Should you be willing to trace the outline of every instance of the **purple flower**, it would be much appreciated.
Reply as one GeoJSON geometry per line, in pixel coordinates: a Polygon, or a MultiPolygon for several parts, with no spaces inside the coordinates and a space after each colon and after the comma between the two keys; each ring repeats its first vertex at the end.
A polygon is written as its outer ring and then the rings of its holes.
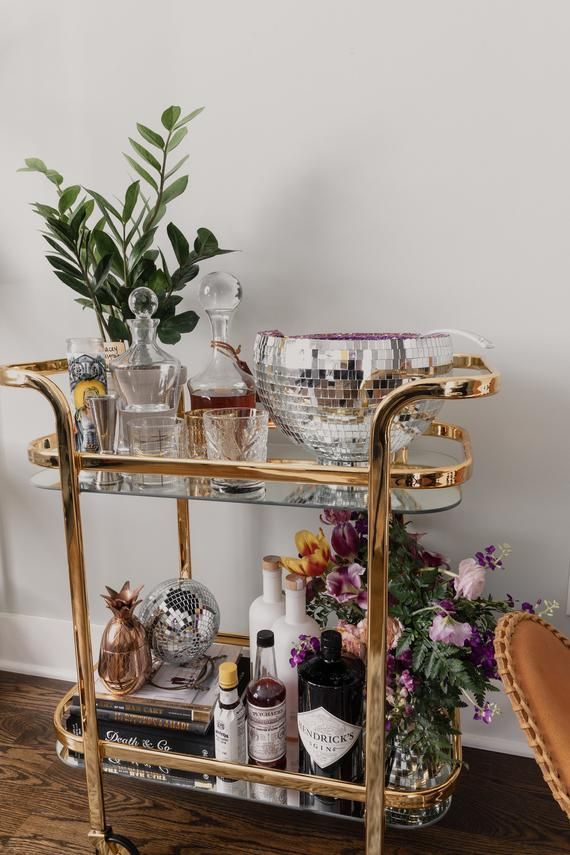
{"type": "Polygon", "coordinates": [[[348,522],[351,518],[352,512],[345,510],[336,510],[329,508],[323,510],[320,516],[321,521],[325,524],[334,525],[340,525],[348,522]]]}
{"type": "Polygon", "coordinates": [[[512,609],[515,605],[515,601],[511,594],[507,593],[506,596],[506,602],[508,606],[512,609]]]}
{"type": "Polygon", "coordinates": [[[447,599],[439,600],[439,604],[442,609],[449,613],[455,613],[456,609],[456,604],[451,600],[447,599]]]}
{"type": "Polygon", "coordinates": [[[429,632],[429,636],[432,641],[438,641],[447,644],[453,644],[463,648],[465,641],[469,639],[472,633],[472,627],[467,623],[461,623],[448,616],[440,615],[436,615],[430,628],[429,632]]]}
{"type": "Polygon", "coordinates": [[[477,627],[473,627],[472,636],[468,639],[467,644],[471,649],[469,659],[482,673],[486,679],[498,679],[493,640],[494,635],[492,630],[488,630],[482,633],[477,627]]]}
{"type": "Polygon", "coordinates": [[[365,568],[356,563],[348,565],[341,565],[327,575],[326,582],[326,592],[340,603],[354,602],[363,609],[367,609],[368,600],[367,593],[362,587],[363,583],[361,577],[365,572],[365,568]]]}
{"type": "Polygon", "coordinates": [[[357,532],[362,539],[366,538],[368,534],[368,520],[366,516],[359,515],[357,519],[354,520],[354,526],[357,532]]]}
{"type": "Polygon", "coordinates": [[[525,601],[521,605],[521,610],[527,612],[534,615],[535,611],[534,606],[530,603],[525,601]]]}
{"type": "Polygon", "coordinates": [[[408,648],[396,657],[398,663],[405,668],[411,667],[412,663],[412,653],[410,648],[408,648]]]}
{"type": "Polygon", "coordinates": [[[493,712],[489,704],[487,702],[483,708],[475,707],[473,719],[477,721],[481,721],[486,724],[490,724],[493,718],[493,712]]]}
{"type": "Polygon", "coordinates": [[[463,597],[469,600],[474,600],[480,597],[484,588],[486,576],[486,568],[473,558],[461,560],[458,569],[458,576],[454,580],[454,585],[457,597],[463,597]]]}
{"type": "Polygon", "coordinates": [[[357,554],[360,544],[357,532],[353,525],[349,522],[336,525],[333,530],[331,538],[331,544],[336,555],[342,558],[352,558],[357,554]]]}
{"type": "Polygon", "coordinates": [[[401,673],[399,680],[401,686],[405,688],[408,692],[412,692],[414,689],[416,684],[414,678],[407,669],[401,673]]]}

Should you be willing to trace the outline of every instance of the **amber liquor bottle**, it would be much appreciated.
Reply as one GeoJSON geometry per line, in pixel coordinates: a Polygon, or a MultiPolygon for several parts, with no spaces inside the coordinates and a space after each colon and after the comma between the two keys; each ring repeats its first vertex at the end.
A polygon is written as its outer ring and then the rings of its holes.
{"type": "Polygon", "coordinates": [[[271,768],[284,769],[286,765],[286,690],[284,684],[276,677],[276,670],[273,632],[269,630],[262,630],[257,633],[257,650],[254,677],[247,689],[248,731],[248,752],[250,764],[271,768]]]}
{"type": "MultiPolygon", "coordinates": [[[[365,671],[364,663],[356,657],[342,655],[342,637],[337,631],[327,630],[322,633],[320,653],[304,662],[298,667],[299,689],[299,710],[298,714],[300,771],[306,774],[314,774],[351,782],[361,782],[364,774],[363,731],[365,671]]],[[[306,806],[347,815],[360,815],[361,808],[357,803],[301,792],[301,803],[306,806]]]]}

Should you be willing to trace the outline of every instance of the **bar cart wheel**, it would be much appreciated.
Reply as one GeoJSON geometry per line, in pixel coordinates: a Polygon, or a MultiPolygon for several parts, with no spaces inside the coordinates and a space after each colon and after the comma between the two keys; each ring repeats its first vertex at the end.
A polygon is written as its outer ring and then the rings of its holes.
{"type": "Polygon", "coordinates": [[[127,838],[111,832],[105,838],[105,843],[106,845],[104,851],[105,855],[140,855],[138,848],[127,838]]]}

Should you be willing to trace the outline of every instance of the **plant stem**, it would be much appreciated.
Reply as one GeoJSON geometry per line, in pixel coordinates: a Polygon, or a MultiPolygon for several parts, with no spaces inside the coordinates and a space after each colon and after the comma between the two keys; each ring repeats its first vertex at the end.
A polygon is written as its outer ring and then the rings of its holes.
{"type": "Polygon", "coordinates": [[[160,176],[159,191],[158,189],[157,197],[153,213],[148,225],[147,230],[148,232],[151,228],[158,214],[164,189],[165,177],[166,172],[167,152],[172,133],[171,129],[168,134],[163,152],[163,159],[160,176]]]}

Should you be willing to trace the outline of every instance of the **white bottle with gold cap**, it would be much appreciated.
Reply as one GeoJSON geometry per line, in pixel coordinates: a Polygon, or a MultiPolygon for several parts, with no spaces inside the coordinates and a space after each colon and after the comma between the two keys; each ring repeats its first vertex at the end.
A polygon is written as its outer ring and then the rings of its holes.
{"type": "Polygon", "coordinates": [[[275,640],[275,652],[277,672],[277,676],[286,685],[287,734],[289,738],[297,736],[298,690],[298,682],[297,667],[291,667],[291,650],[299,641],[299,636],[304,635],[320,638],[321,630],[315,620],[306,614],[306,581],[304,577],[294,573],[286,576],[285,585],[285,614],[276,620],[272,627],[275,640]]]}
{"type": "Polygon", "coordinates": [[[252,678],[256,656],[256,644],[257,634],[260,630],[271,629],[275,621],[285,613],[285,600],[282,589],[282,568],[280,556],[269,555],[264,557],[262,563],[263,591],[262,595],[255,599],[250,606],[249,615],[250,658],[252,678]]]}

